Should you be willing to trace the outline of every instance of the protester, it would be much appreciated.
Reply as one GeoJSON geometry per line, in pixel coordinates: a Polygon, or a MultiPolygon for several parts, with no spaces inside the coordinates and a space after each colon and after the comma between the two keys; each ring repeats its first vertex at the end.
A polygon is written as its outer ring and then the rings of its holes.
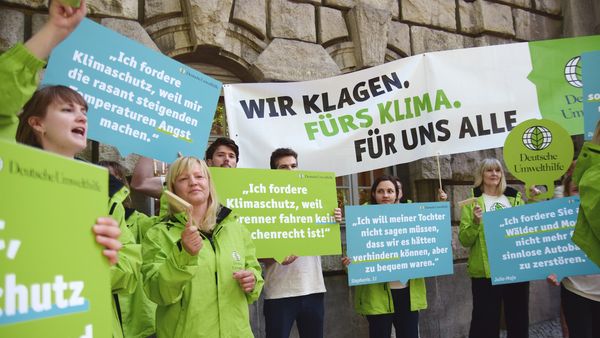
{"type": "MultiPolygon", "coordinates": [[[[145,338],[155,334],[155,318],[156,304],[149,300],[144,291],[142,278],[138,278],[137,285],[135,291],[129,295],[119,295],[119,300],[124,337],[131,338],[145,338]]],[[[125,221],[129,230],[133,235],[137,244],[141,244],[144,237],[149,228],[159,222],[159,216],[149,216],[132,208],[130,196],[123,203],[125,210],[125,221]]],[[[128,188],[129,186],[125,173],[125,169],[119,162],[106,160],[98,162],[98,164],[107,168],[110,174],[114,176],[128,188]]]]}
{"type": "MultiPolygon", "coordinates": [[[[548,276],[548,281],[555,285],[561,285],[561,315],[564,315],[564,319],[566,323],[567,329],[563,331],[563,336],[575,338],[587,338],[600,337],[600,303],[600,275],[583,275],[566,277],[559,283],[555,274],[548,276]]],[[[571,176],[566,176],[563,181],[563,184],[565,196],[571,196],[580,195],[577,187],[573,182],[571,176]]]]}
{"type": "Polygon", "coordinates": [[[475,174],[475,181],[471,196],[476,198],[475,202],[467,204],[461,209],[461,219],[459,231],[459,240],[462,245],[470,249],[468,264],[468,271],[471,278],[472,299],[473,305],[469,338],[491,338],[499,336],[500,326],[500,310],[504,308],[508,337],[516,338],[528,336],[529,314],[528,316],[529,282],[499,285],[492,285],[482,220],[484,212],[493,211],[523,204],[520,193],[506,185],[506,180],[500,160],[489,158],[481,161],[475,174]]]}
{"type": "MultiPolygon", "coordinates": [[[[289,338],[292,327],[295,321],[300,338],[316,338],[323,337],[324,317],[324,297],[326,290],[322,273],[321,256],[306,256],[300,257],[294,255],[286,257],[281,264],[272,259],[260,259],[265,263],[264,310],[266,338],[289,338]]],[[[287,148],[278,148],[271,154],[270,163],[271,169],[294,170],[298,167],[297,154],[294,150],[287,148]]],[[[337,222],[341,222],[341,210],[336,207],[334,214],[337,222]]]]}
{"type": "Polygon", "coordinates": [[[580,194],[580,205],[576,227],[572,238],[573,242],[579,246],[594,263],[600,266],[600,122],[599,120],[591,140],[585,143],[579,155],[575,169],[573,173],[573,182],[578,187],[580,194]]]}
{"type": "MultiPolygon", "coordinates": [[[[393,325],[396,337],[409,338],[419,338],[418,326],[419,316],[419,310],[426,309],[427,305],[425,282],[423,278],[410,279],[407,285],[398,281],[382,283],[355,286],[354,301],[354,307],[357,313],[365,315],[369,323],[369,338],[391,338],[391,330],[393,325]]],[[[399,179],[393,176],[385,175],[377,178],[372,184],[369,204],[393,204],[401,198],[402,194],[398,184],[399,179]]],[[[348,257],[343,257],[342,262],[346,266],[352,263],[348,257]]]]}
{"type": "Polygon", "coordinates": [[[236,168],[239,161],[239,149],[236,143],[232,139],[224,137],[220,137],[215,140],[207,149],[205,155],[205,159],[208,166],[213,167],[236,168]]]}
{"type": "Polygon", "coordinates": [[[190,212],[178,212],[173,207],[169,218],[149,229],[143,241],[144,264],[142,268],[145,290],[150,299],[158,304],[156,315],[157,337],[253,337],[249,322],[248,304],[255,301],[259,296],[263,283],[260,266],[255,255],[255,248],[247,229],[237,222],[229,209],[219,204],[206,162],[193,157],[180,157],[170,167],[166,178],[167,188],[193,207],[190,212]]]}
{"type": "MultiPolygon", "coordinates": [[[[47,58],[53,48],[70,34],[85,16],[87,4],[82,0],[80,8],[73,8],[62,4],[58,1],[51,1],[49,9],[49,20],[25,45],[19,44],[0,56],[0,136],[10,139],[16,136],[18,142],[42,149],[71,159],[86,147],[87,123],[87,105],[82,97],[74,91],[64,86],[49,86],[34,92],[38,83],[38,74],[45,63],[42,59],[47,58]],[[17,120],[16,114],[23,106],[23,111],[17,120]]],[[[140,263],[139,247],[133,245],[133,238],[126,228],[122,215],[121,199],[127,192],[117,180],[111,177],[109,189],[110,194],[109,203],[112,218],[105,217],[99,218],[93,228],[96,235],[96,241],[105,248],[103,252],[111,264],[111,288],[115,297],[117,293],[130,293],[135,289],[140,263]]],[[[122,337],[117,303],[113,301],[113,337],[122,337]]]]}

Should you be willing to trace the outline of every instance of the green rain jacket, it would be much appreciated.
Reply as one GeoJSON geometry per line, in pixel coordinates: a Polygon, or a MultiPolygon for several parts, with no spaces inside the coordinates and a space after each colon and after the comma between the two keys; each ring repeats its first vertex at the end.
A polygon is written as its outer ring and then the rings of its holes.
{"type": "Polygon", "coordinates": [[[572,239],[586,254],[593,262],[600,266],[600,145],[589,142],[585,142],[577,161],[576,167],[573,174],[573,182],[578,186],[580,199],[580,206],[575,230],[572,239]]]}
{"type": "MultiPolygon", "coordinates": [[[[375,284],[361,285],[355,287],[354,300],[355,311],[359,314],[364,315],[374,315],[394,313],[394,306],[391,291],[387,283],[379,283],[375,284]]],[[[411,311],[423,310],[427,308],[426,289],[424,278],[418,278],[409,280],[410,303],[411,311]]]]}
{"type": "Polygon", "coordinates": [[[45,65],[44,61],[38,59],[30,53],[23,44],[18,44],[0,56],[0,137],[9,140],[14,141],[18,124],[18,114],[27,101],[30,99],[37,88],[39,80],[38,73],[45,65]]]}
{"type": "MultiPolygon", "coordinates": [[[[140,275],[137,280],[134,292],[130,294],[120,294],[118,298],[120,306],[121,321],[125,338],[145,338],[155,333],[155,316],[156,304],[149,300],[144,291],[142,279],[140,275]]],[[[140,247],[141,254],[141,241],[147,230],[159,221],[158,217],[150,217],[133,209],[125,208],[125,218],[127,226],[134,238],[135,243],[140,247]]],[[[141,263],[139,269],[141,270],[141,263]]]]}
{"type": "MultiPolygon", "coordinates": [[[[394,306],[391,291],[387,283],[377,283],[373,284],[361,285],[354,287],[354,308],[357,313],[363,315],[374,315],[394,313],[394,306]]],[[[411,311],[416,311],[424,309],[428,307],[426,296],[426,287],[424,278],[418,278],[409,280],[409,286],[411,311]]],[[[412,203],[411,199],[400,203],[412,203]]],[[[369,203],[365,203],[367,206],[369,203]]]]}
{"type": "MultiPolygon", "coordinates": [[[[464,206],[461,211],[461,220],[459,230],[459,241],[465,247],[470,248],[470,252],[468,260],[468,271],[470,276],[474,278],[491,278],[487,250],[486,242],[483,229],[483,223],[475,224],[473,218],[473,210],[476,203],[471,203],[464,206]]],[[[508,186],[503,193],[509,201],[512,206],[516,206],[524,204],[520,192],[508,186]]],[[[472,190],[472,197],[477,197],[477,204],[485,211],[485,205],[481,189],[478,187],[472,190]]]]}
{"type": "Polygon", "coordinates": [[[150,299],[158,304],[156,315],[157,337],[196,338],[204,338],[253,337],[249,322],[248,304],[253,302],[259,297],[263,284],[261,269],[256,257],[254,245],[246,228],[237,222],[229,209],[222,206],[217,218],[217,224],[210,238],[202,232],[203,246],[197,256],[190,256],[181,244],[181,233],[185,228],[187,217],[182,213],[174,215],[167,221],[154,226],[147,233],[143,243],[144,263],[142,269],[145,290],[150,299]],[[241,288],[237,280],[233,279],[233,273],[242,269],[252,271],[257,281],[254,290],[247,295],[241,288]]]}
{"type": "MultiPolygon", "coordinates": [[[[18,44],[0,56],[0,137],[14,142],[18,123],[17,115],[36,90],[39,82],[38,73],[46,63],[32,55],[23,44],[18,44]]],[[[109,206],[112,217],[119,221],[119,226],[122,233],[119,239],[123,245],[119,253],[119,262],[110,268],[111,278],[111,288],[113,295],[113,337],[124,337],[120,324],[120,314],[117,294],[127,294],[134,291],[139,274],[141,262],[140,246],[134,244],[133,237],[127,228],[124,219],[124,209],[121,203],[130,192],[112,178],[109,182],[109,206]]]]}

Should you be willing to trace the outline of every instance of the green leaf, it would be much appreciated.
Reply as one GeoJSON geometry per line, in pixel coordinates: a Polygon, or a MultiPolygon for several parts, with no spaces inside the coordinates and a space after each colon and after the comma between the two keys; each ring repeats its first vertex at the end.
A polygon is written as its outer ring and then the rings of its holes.
{"type": "Polygon", "coordinates": [[[534,127],[534,129],[532,132],[531,138],[531,142],[535,149],[536,149],[540,150],[543,144],[543,134],[541,130],[537,127],[534,127]]]}

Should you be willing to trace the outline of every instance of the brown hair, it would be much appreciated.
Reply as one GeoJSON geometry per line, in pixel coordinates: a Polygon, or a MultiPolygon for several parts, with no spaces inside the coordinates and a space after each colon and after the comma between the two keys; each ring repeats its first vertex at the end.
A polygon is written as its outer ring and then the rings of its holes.
{"type": "Polygon", "coordinates": [[[295,151],[290,148],[279,148],[272,152],[270,159],[270,165],[271,169],[277,169],[277,164],[278,160],[284,157],[291,156],[292,156],[297,160],[298,155],[295,151]]]}
{"type": "Polygon", "coordinates": [[[236,163],[240,162],[239,161],[239,148],[236,143],[232,139],[225,137],[220,137],[215,140],[207,149],[205,153],[205,160],[212,160],[214,154],[219,146],[225,146],[229,148],[235,153],[236,157],[236,163]]]}
{"type": "Polygon", "coordinates": [[[36,116],[42,118],[46,116],[48,107],[55,102],[72,102],[85,107],[87,112],[88,106],[83,97],[75,91],[65,86],[59,85],[53,85],[40,88],[37,90],[29,101],[25,105],[22,112],[19,116],[19,124],[17,128],[16,139],[18,142],[38,148],[42,148],[39,140],[34,130],[29,123],[28,118],[36,116]]]}
{"type": "Polygon", "coordinates": [[[380,183],[385,181],[389,181],[394,184],[396,198],[394,199],[398,200],[398,198],[400,191],[401,187],[401,185],[399,190],[398,184],[400,181],[396,176],[388,175],[383,175],[374,180],[374,181],[371,187],[371,191],[369,203],[370,204],[375,205],[373,204],[378,204],[375,197],[377,188],[380,183]]]}
{"type": "MultiPolygon", "coordinates": [[[[108,168],[110,174],[111,174],[124,184],[129,190],[130,186],[126,176],[126,168],[117,161],[103,160],[98,162],[98,165],[108,168]]],[[[123,203],[124,206],[130,208],[132,207],[132,202],[130,193],[127,198],[123,203]]]]}

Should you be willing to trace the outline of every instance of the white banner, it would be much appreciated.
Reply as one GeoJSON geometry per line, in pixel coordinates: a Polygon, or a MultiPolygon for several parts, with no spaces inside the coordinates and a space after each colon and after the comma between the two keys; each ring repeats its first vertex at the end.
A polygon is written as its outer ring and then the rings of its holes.
{"type": "Polygon", "coordinates": [[[335,77],[313,81],[290,83],[265,83],[224,85],[225,99],[230,135],[240,147],[240,167],[269,168],[270,153],[278,147],[289,147],[298,152],[300,167],[305,170],[332,171],[340,176],[413,161],[438,154],[443,155],[493,148],[502,146],[508,132],[519,123],[532,118],[541,118],[535,85],[527,79],[532,67],[528,43],[520,43],[507,46],[495,46],[447,51],[417,55],[368,69],[335,77]]]}

